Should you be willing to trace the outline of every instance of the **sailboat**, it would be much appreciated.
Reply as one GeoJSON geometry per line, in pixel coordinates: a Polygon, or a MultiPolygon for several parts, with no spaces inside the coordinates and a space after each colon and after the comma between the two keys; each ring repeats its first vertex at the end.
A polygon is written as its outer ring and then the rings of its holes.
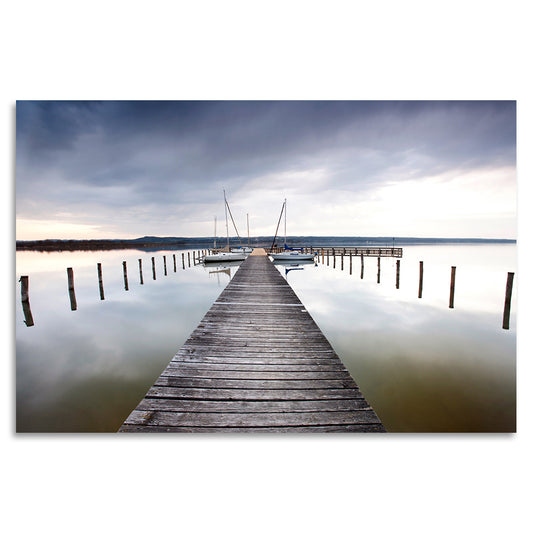
{"type": "Polygon", "coordinates": [[[283,261],[289,260],[292,261],[301,261],[312,260],[315,258],[315,254],[311,253],[304,253],[302,248],[299,249],[288,247],[286,243],[286,200],[285,198],[282,209],[282,213],[284,210],[285,217],[284,228],[284,245],[285,251],[278,253],[271,253],[270,256],[276,261],[282,260],[283,261]]]}
{"type": "MultiPolygon", "coordinates": [[[[243,252],[233,252],[231,251],[225,252],[217,252],[211,255],[204,255],[203,259],[204,263],[207,262],[240,261],[246,259],[247,255],[243,252]]],[[[226,199],[225,190],[224,191],[225,215],[226,223],[227,241],[227,245],[226,249],[230,251],[229,242],[229,237],[228,220],[227,216],[228,212],[228,204],[226,199]]],[[[216,216],[215,219],[215,239],[214,241],[216,245],[216,216]]]]}
{"type": "Polygon", "coordinates": [[[243,252],[248,255],[249,254],[253,251],[253,249],[250,245],[249,226],[249,216],[247,213],[247,222],[248,242],[248,246],[242,247],[243,246],[236,247],[232,247],[230,251],[233,253],[238,253],[243,252]]]}

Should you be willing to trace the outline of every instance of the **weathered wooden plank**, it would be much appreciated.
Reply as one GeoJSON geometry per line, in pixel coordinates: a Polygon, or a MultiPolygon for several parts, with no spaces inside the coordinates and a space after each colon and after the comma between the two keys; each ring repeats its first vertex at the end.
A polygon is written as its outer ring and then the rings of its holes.
{"type": "Polygon", "coordinates": [[[186,377],[189,378],[199,378],[241,380],[310,380],[342,380],[349,379],[350,375],[346,370],[322,371],[287,371],[279,370],[274,372],[263,370],[250,369],[246,371],[232,370],[212,370],[199,367],[192,367],[170,363],[160,376],[176,378],[186,377]]]}
{"type": "Polygon", "coordinates": [[[282,401],[247,401],[237,400],[233,401],[215,400],[188,400],[161,398],[145,398],[137,405],[137,410],[150,411],[158,410],[163,411],[198,412],[209,412],[213,413],[220,412],[252,413],[265,412],[273,412],[346,411],[365,409],[371,409],[365,399],[310,400],[282,401]]]}
{"type": "Polygon", "coordinates": [[[153,426],[161,425],[217,427],[258,427],[326,425],[351,424],[373,424],[380,422],[373,410],[365,409],[347,411],[319,412],[292,412],[286,413],[274,412],[252,413],[235,413],[173,412],[153,410],[145,411],[136,408],[126,420],[125,424],[146,425],[153,426]]]}
{"type": "MultiPolygon", "coordinates": [[[[296,354],[305,352],[307,357],[312,357],[313,354],[318,354],[319,356],[323,356],[323,354],[330,354],[335,357],[337,357],[331,346],[315,348],[298,346],[284,347],[255,346],[242,351],[242,347],[238,347],[233,351],[236,353],[251,353],[258,354],[265,353],[274,355],[296,354]]],[[[178,353],[182,352],[191,353],[196,353],[212,351],[215,352],[228,352],[232,351],[229,346],[228,348],[221,346],[210,346],[203,344],[195,344],[193,339],[185,343],[178,353]]]]}
{"type": "Polygon", "coordinates": [[[270,400],[274,401],[279,400],[314,400],[337,399],[359,399],[364,397],[357,387],[351,388],[278,389],[271,388],[267,389],[207,388],[181,387],[163,386],[153,385],[146,394],[146,398],[159,398],[221,400],[230,400],[265,401],[270,400]]]}
{"type": "Polygon", "coordinates": [[[386,431],[381,423],[375,424],[341,425],[313,426],[304,426],[286,427],[282,426],[270,427],[209,427],[193,426],[189,427],[169,426],[164,426],[160,425],[156,426],[125,424],[121,427],[121,432],[139,432],[162,433],[270,433],[346,433],[350,432],[365,433],[384,433],[386,431]]]}
{"type": "Polygon", "coordinates": [[[260,379],[229,379],[178,377],[167,376],[162,374],[155,382],[158,386],[167,386],[196,388],[259,389],[303,389],[326,388],[355,388],[357,384],[351,379],[339,379],[335,380],[331,379],[288,379],[282,380],[270,379],[266,380],[260,379]]]}
{"type": "Polygon", "coordinates": [[[249,370],[258,371],[313,371],[317,370],[324,371],[333,371],[344,370],[343,364],[334,360],[329,360],[327,363],[321,362],[310,364],[307,359],[300,359],[301,364],[296,364],[282,360],[281,362],[277,359],[246,359],[242,360],[229,358],[211,357],[174,357],[167,367],[170,368],[174,365],[179,365],[183,367],[192,367],[203,368],[207,370],[240,370],[245,371],[249,370]]]}

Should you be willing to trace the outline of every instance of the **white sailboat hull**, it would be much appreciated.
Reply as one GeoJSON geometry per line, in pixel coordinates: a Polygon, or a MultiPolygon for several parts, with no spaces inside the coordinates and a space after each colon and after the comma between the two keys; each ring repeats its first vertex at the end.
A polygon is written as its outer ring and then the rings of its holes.
{"type": "Polygon", "coordinates": [[[270,258],[271,257],[275,260],[299,261],[306,260],[314,260],[315,255],[311,253],[304,253],[296,251],[286,251],[284,252],[270,254],[270,258]]]}
{"type": "Polygon", "coordinates": [[[215,253],[211,255],[205,255],[203,259],[205,263],[206,262],[213,262],[232,261],[236,261],[245,260],[247,256],[243,253],[229,252],[218,252],[220,253],[215,253]]]}

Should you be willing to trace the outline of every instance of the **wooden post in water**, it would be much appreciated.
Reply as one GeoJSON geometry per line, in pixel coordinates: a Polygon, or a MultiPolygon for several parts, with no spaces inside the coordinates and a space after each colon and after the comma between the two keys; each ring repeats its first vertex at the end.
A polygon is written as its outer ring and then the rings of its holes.
{"type": "Polygon", "coordinates": [[[326,263],[328,267],[329,265],[329,247],[326,251],[327,255],[326,256],[327,263],[326,263]]]}
{"type": "Polygon", "coordinates": [[[377,261],[377,282],[379,285],[380,281],[380,273],[381,269],[380,262],[381,258],[382,257],[378,256],[377,261]]]}
{"type": "Polygon", "coordinates": [[[182,268],[185,269],[184,254],[183,252],[182,255],[182,268]]]}
{"type": "Polygon", "coordinates": [[[399,289],[400,281],[400,260],[397,260],[396,265],[396,289],[399,289]]]}
{"type": "Polygon", "coordinates": [[[178,271],[176,269],[176,256],[177,255],[173,254],[173,260],[174,272],[178,271]]]}
{"type": "Polygon", "coordinates": [[[28,302],[29,300],[29,277],[27,276],[21,276],[19,280],[21,284],[21,301],[24,302],[28,302]]]}
{"type": "Polygon", "coordinates": [[[69,295],[71,307],[71,310],[75,310],[77,309],[77,305],[74,288],[74,282],[73,271],[72,267],[68,267],[67,269],[68,285],[69,295]]]}
{"type": "Polygon", "coordinates": [[[151,257],[152,267],[153,280],[156,280],[156,275],[155,262],[155,258],[153,257],[151,257]]]}
{"type": "Polygon", "coordinates": [[[143,284],[143,279],[142,264],[142,260],[140,257],[138,260],[139,264],[139,268],[140,284],[143,284]]]}
{"type": "Polygon", "coordinates": [[[343,269],[343,264],[344,254],[341,254],[341,272],[343,269]]]}
{"type": "Polygon", "coordinates": [[[350,250],[349,259],[349,274],[352,275],[352,250],[350,250]]]}
{"type": "Polygon", "coordinates": [[[187,252],[188,258],[188,267],[192,266],[191,265],[190,258],[190,252],[187,252]]]}
{"type": "Polygon", "coordinates": [[[127,265],[126,261],[123,261],[123,265],[124,283],[124,287],[127,292],[129,290],[128,286],[127,271],[127,265]]]}
{"type": "Polygon", "coordinates": [[[166,256],[163,256],[164,268],[164,274],[166,277],[167,273],[166,256]]]}
{"type": "Polygon", "coordinates": [[[454,299],[455,283],[456,267],[452,265],[451,270],[451,274],[450,291],[449,308],[454,308],[454,299]]]}
{"type": "Polygon", "coordinates": [[[102,271],[102,267],[101,263],[97,263],[97,268],[99,287],[100,299],[103,300],[105,299],[104,295],[103,282],[102,271]]]}
{"type": "Polygon", "coordinates": [[[336,256],[334,248],[332,251],[333,255],[333,268],[335,268],[336,264],[336,256]]]}
{"type": "Polygon", "coordinates": [[[361,251],[361,269],[360,278],[363,279],[364,275],[364,260],[363,251],[361,251]]]}
{"type": "Polygon", "coordinates": [[[419,264],[419,281],[418,298],[422,298],[423,284],[423,261],[420,261],[419,264]]]}
{"type": "Polygon", "coordinates": [[[21,283],[21,301],[24,315],[25,319],[24,321],[27,327],[30,327],[34,325],[33,319],[29,302],[29,276],[22,276],[19,280],[21,283]]]}
{"type": "Polygon", "coordinates": [[[508,272],[507,282],[506,287],[506,292],[504,309],[503,324],[503,329],[509,329],[510,315],[511,300],[513,283],[514,277],[514,272],[508,272]]]}

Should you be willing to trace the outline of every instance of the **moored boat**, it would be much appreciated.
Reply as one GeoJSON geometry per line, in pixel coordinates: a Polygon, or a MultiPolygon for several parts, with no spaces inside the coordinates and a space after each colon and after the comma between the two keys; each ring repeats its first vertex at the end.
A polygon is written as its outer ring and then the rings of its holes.
{"type": "MultiPolygon", "coordinates": [[[[305,253],[301,247],[300,249],[288,247],[286,241],[287,241],[286,232],[286,200],[285,198],[282,209],[282,215],[284,211],[285,218],[284,227],[285,225],[284,234],[284,251],[276,253],[269,253],[270,257],[276,261],[305,261],[314,260],[316,253],[305,253]]],[[[278,228],[279,226],[279,220],[278,222],[278,228]]],[[[276,236],[277,234],[277,228],[276,230],[276,236]]],[[[281,221],[281,214],[280,219],[281,221]]]]}
{"type": "MultiPolygon", "coordinates": [[[[227,244],[225,251],[216,252],[210,255],[204,255],[202,259],[204,262],[209,262],[211,263],[216,262],[241,261],[246,259],[247,255],[242,247],[230,249],[229,242],[228,217],[227,217],[229,206],[227,202],[225,191],[224,191],[225,214],[226,222],[227,244]]],[[[216,216],[215,219],[215,230],[214,245],[216,249],[216,216]]],[[[250,254],[253,249],[250,248],[250,254]]]]}

